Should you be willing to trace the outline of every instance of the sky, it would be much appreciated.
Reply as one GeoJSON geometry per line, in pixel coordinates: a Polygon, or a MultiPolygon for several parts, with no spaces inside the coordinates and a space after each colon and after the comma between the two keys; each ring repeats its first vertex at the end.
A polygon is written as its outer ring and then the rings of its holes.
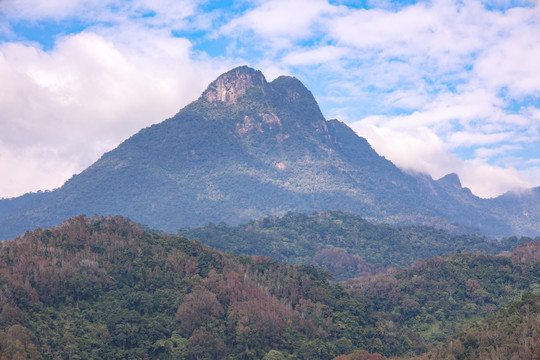
{"type": "Polygon", "coordinates": [[[211,81],[227,70],[245,64],[262,71],[269,82],[280,75],[296,76],[313,92],[326,118],[342,120],[368,141],[377,152],[408,172],[430,174],[435,180],[449,173],[458,173],[462,183],[480,197],[494,197],[508,191],[520,191],[540,184],[540,5],[534,0],[433,0],[429,1],[343,0],[192,1],[185,0],[0,0],[0,199],[58,187],[139,130],[170,117],[201,94],[211,81]]]}

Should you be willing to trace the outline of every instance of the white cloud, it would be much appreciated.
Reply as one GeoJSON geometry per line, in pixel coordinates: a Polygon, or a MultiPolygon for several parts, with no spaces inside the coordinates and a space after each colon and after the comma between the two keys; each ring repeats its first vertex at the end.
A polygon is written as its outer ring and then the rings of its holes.
{"type": "Polygon", "coordinates": [[[503,146],[492,148],[483,147],[475,149],[475,155],[477,158],[484,159],[488,159],[494,157],[494,156],[503,155],[509,152],[522,149],[522,147],[518,145],[503,145],[503,146]]]}
{"type": "Polygon", "coordinates": [[[14,19],[19,19],[33,21],[49,18],[57,20],[76,15],[83,17],[87,17],[102,12],[117,1],[113,0],[108,0],[97,2],[90,0],[50,0],[46,1],[36,0],[3,0],[1,4],[0,9],[7,17],[14,19]]]}
{"type": "Polygon", "coordinates": [[[17,195],[31,191],[36,191],[46,189],[53,189],[59,186],[80,169],[76,167],[76,162],[65,154],[59,155],[52,146],[50,147],[29,146],[18,149],[0,144],[0,171],[2,174],[2,180],[0,183],[0,198],[4,197],[8,198],[17,195]]]}
{"type": "MultiPolygon", "coordinates": [[[[426,127],[422,127],[406,132],[385,127],[378,127],[374,125],[367,125],[362,121],[351,124],[351,127],[361,136],[365,137],[377,152],[389,159],[401,169],[430,174],[435,180],[449,173],[458,173],[463,186],[470,188],[475,194],[481,197],[493,197],[505,192],[530,187],[534,184],[531,171],[518,172],[514,167],[504,167],[492,165],[487,162],[483,155],[488,155],[487,151],[481,154],[479,158],[470,160],[463,160],[450,153],[448,148],[444,141],[432,131],[426,127]]],[[[506,151],[515,149],[514,147],[500,150],[506,151]]],[[[538,174],[538,168],[533,173],[538,174]]],[[[494,151],[488,154],[493,155],[494,151]]]]}
{"type": "Polygon", "coordinates": [[[379,9],[363,9],[350,12],[343,16],[331,17],[327,19],[329,35],[342,45],[346,45],[372,53],[379,59],[402,58],[408,62],[429,64],[431,69],[440,70],[460,69],[462,63],[471,52],[482,46],[484,29],[476,17],[481,5],[471,2],[459,9],[454,2],[446,1],[435,1],[431,3],[420,3],[408,6],[398,11],[379,9]]]}
{"type": "Polygon", "coordinates": [[[264,39],[265,43],[269,44],[274,48],[284,48],[290,46],[293,40],[301,39],[308,37],[317,31],[316,23],[324,16],[335,11],[335,7],[330,5],[324,0],[298,0],[294,1],[286,0],[270,0],[260,3],[262,4],[234,19],[228,24],[222,27],[220,33],[225,35],[244,36],[246,31],[252,31],[258,36],[264,39]]]}
{"type": "Polygon", "coordinates": [[[141,31],[138,37],[142,42],[138,48],[128,41],[116,41],[93,32],[85,32],[60,39],[52,51],[46,52],[36,47],[14,43],[6,43],[0,46],[0,107],[4,111],[0,120],[3,131],[0,135],[0,169],[9,169],[10,179],[0,190],[0,196],[11,197],[27,191],[59,186],[75,172],[80,171],[92,163],[104,152],[110,150],[136,131],[173,115],[184,105],[198,97],[206,85],[230,64],[214,64],[210,61],[196,62],[191,59],[191,44],[184,39],[170,38],[158,31],[141,31]]]}
{"type": "Polygon", "coordinates": [[[401,168],[429,174],[436,178],[441,177],[451,172],[447,169],[454,169],[459,163],[459,159],[455,156],[448,153],[443,140],[427,127],[419,127],[405,131],[402,129],[394,129],[369,123],[376,119],[372,119],[369,121],[359,121],[349,125],[361,136],[366,138],[374,149],[380,154],[389,159],[401,168]]]}
{"type": "Polygon", "coordinates": [[[160,27],[181,28],[187,18],[195,14],[198,4],[197,0],[133,0],[129,1],[115,0],[103,0],[99,1],[89,0],[3,0],[0,6],[0,11],[8,18],[12,20],[37,21],[48,19],[59,21],[69,19],[77,19],[85,21],[123,23],[137,19],[149,25],[160,27]]]}
{"type": "Polygon", "coordinates": [[[334,46],[323,46],[317,48],[297,51],[288,53],[283,59],[284,64],[294,66],[315,65],[332,61],[338,60],[346,56],[350,51],[345,48],[341,48],[334,46]]]}
{"type": "Polygon", "coordinates": [[[180,1],[176,0],[135,0],[127,11],[130,14],[135,14],[142,15],[151,14],[146,19],[147,22],[158,27],[175,28],[180,28],[184,26],[184,23],[187,18],[196,14],[197,12],[197,1],[193,0],[184,0],[180,1]]]}
{"type": "Polygon", "coordinates": [[[386,97],[385,102],[389,107],[393,108],[411,110],[415,110],[425,105],[429,100],[429,96],[425,90],[419,89],[412,89],[402,90],[398,89],[393,91],[386,97]]]}
{"type": "Polygon", "coordinates": [[[487,145],[500,143],[506,141],[511,140],[514,133],[510,132],[492,133],[488,134],[481,132],[471,132],[459,131],[449,134],[446,139],[448,143],[457,147],[457,145],[462,146],[487,145]]]}
{"type": "Polygon", "coordinates": [[[520,172],[513,168],[505,168],[488,164],[479,159],[463,161],[458,171],[461,180],[464,185],[470,188],[473,192],[479,196],[487,198],[496,196],[509,191],[520,191],[532,187],[534,183],[528,181],[529,176],[528,172],[520,172]]]}
{"type": "Polygon", "coordinates": [[[537,59],[540,59],[540,43],[538,40],[537,31],[540,31],[540,23],[536,26],[525,27],[525,26],[516,27],[516,33],[506,39],[502,39],[496,46],[486,49],[476,62],[474,68],[476,75],[485,83],[487,87],[496,90],[504,88],[507,93],[506,96],[511,96],[515,98],[519,98],[529,95],[533,95],[540,96],[540,64],[537,59]]]}

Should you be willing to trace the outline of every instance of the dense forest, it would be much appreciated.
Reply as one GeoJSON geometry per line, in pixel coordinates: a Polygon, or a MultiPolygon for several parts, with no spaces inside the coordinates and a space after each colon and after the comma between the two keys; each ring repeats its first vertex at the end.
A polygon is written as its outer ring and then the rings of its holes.
{"type": "MultiPolygon", "coordinates": [[[[418,262],[408,269],[394,269],[384,274],[348,281],[348,291],[352,297],[366,301],[366,305],[375,311],[379,322],[386,324],[386,331],[410,334],[411,343],[405,344],[408,349],[397,343],[392,344],[390,336],[383,345],[381,353],[400,356],[407,355],[420,360],[459,359],[463,360],[482,359],[536,359],[540,357],[540,266],[540,242],[528,242],[505,256],[489,256],[457,253],[447,257],[439,257],[418,262]]],[[[365,349],[359,349],[350,354],[340,356],[335,360],[386,360],[383,355],[371,353],[365,349]]]]}
{"type": "MultiPolygon", "coordinates": [[[[417,360],[445,360],[449,359],[472,360],[486,360],[501,359],[515,360],[536,359],[540,358],[540,324],[538,320],[540,316],[540,295],[526,293],[521,299],[514,302],[495,314],[491,314],[465,331],[460,333],[444,344],[418,357],[410,358],[417,360]]],[[[380,354],[371,354],[364,350],[355,350],[352,354],[338,356],[335,360],[389,360],[380,354]]]]}
{"type": "Polygon", "coordinates": [[[409,268],[403,269],[394,269],[386,273],[348,281],[348,290],[352,297],[366,302],[377,314],[378,320],[401,332],[415,334],[417,341],[412,343],[407,349],[401,349],[399,343],[395,349],[387,341],[383,352],[387,354],[400,355],[404,350],[409,354],[419,354],[436,345],[447,341],[455,334],[466,329],[473,323],[496,311],[521,297],[522,293],[539,291],[540,268],[536,260],[524,262],[514,257],[459,253],[444,257],[438,257],[419,261],[409,268]]]}
{"type": "Polygon", "coordinates": [[[339,211],[314,212],[310,215],[290,212],[280,217],[267,217],[237,226],[231,226],[224,223],[216,224],[211,223],[203,227],[180,229],[178,233],[187,237],[224,251],[250,255],[263,255],[271,257],[278,261],[285,261],[291,264],[310,264],[329,270],[334,276],[335,280],[342,280],[376,273],[385,268],[394,267],[406,267],[421,259],[450,254],[457,251],[478,252],[492,255],[511,250],[516,246],[532,239],[511,237],[500,241],[492,240],[480,235],[460,234],[452,234],[446,231],[425,226],[401,226],[385,224],[373,224],[356,215],[339,211]]]}
{"type": "Polygon", "coordinates": [[[277,359],[285,357],[295,359],[330,359],[359,347],[367,347],[372,339],[364,334],[376,321],[361,302],[349,297],[341,285],[332,285],[328,282],[329,274],[313,267],[281,265],[266,257],[250,257],[224,254],[182,237],[146,232],[138,225],[121,218],[89,218],[81,216],[67,221],[57,228],[29,232],[13,241],[3,242],[0,251],[0,359],[169,359],[277,359]],[[350,321],[356,326],[344,332],[341,324],[350,321]]]}
{"type": "Polygon", "coordinates": [[[79,217],[68,220],[58,227],[34,231],[0,245],[0,359],[335,359],[382,359],[386,357],[419,356],[467,358],[485,357],[493,351],[502,354],[520,346],[521,351],[536,351],[534,341],[507,335],[516,329],[530,338],[537,334],[536,312],[538,299],[534,297],[540,290],[540,242],[528,242],[501,257],[461,252],[419,261],[409,268],[394,269],[342,283],[335,283],[328,271],[309,265],[288,265],[264,256],[249,256],[224,253],[183,237],[145,230],[139,225],[120,217],[79,217]],[[491,342],[494,350],[487,349],[490,333],[500,342],[491,342]]]}
{"type": "Polygon", "coordinates": [[[515,360],[528,359],[540,359],[540,296],[528,293],[520,300],[513,303],[509,306],[479,322],[466,331],[460,334],[444,345],[423,356],[422,359],[430,359],[435,360],[452,358],[468,360],[511,359],[515,360]]]}

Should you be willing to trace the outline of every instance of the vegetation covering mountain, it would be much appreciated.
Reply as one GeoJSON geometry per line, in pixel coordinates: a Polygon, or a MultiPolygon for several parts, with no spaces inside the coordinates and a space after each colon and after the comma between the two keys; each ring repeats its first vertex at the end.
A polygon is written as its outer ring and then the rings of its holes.
{"type": "Polygon", "coordinates": [[[231,226],[224,223],[216,224],[211,223],[203,227],[180,229],[179,234],[198,241],[220,250],[243,254],[268,256],[278,261],[293,264],[309,264],[324,268],[333,274],[335,280],[342,280],[380,272],[383,268],[409,266],[418,260],[452,253],[459,250],[493,255],[513,249],[517,246],[532,239],[514,237],[496,241],[477,235],[458,235],[426,226],[398,226],[386,224],[373,224],[356,215],[337,211],[314,212],[310,215],[290,212],[283,216],[266,217],[259,220],[251,220],[246,224],[231,226]]]}
{"type": "Polygon", "coordinates": [[[280,359],[330,359],[358,348],[371,347],[378,336],[373,329],[376,320],[360,301],[352,299],[341,286],[328,283],[328,274],[308,266],[291,266],[279,264],[269,258],[226,255],[198,243],[176,236],[146,232],[138,225],[124,219],[80,216],[66,221],[58,227],[26,233],[23,237],[1,243],[0,252],[0,359],[280,359]]]}
{"type": "MultiPolygon", "coordinates": [[[[529,242],[502,256],[461,253],[419,261],[408,269],[392,269],[385,273],[349,281],[345,286],[329,282],[330,274],[311,266],[281,264],[262,256],[251,257],[219,252],[192,240],[149,231],[123,218],[78,216],[54,228],[34,231],[0,245],[0,358],[11,359],[278,359],[330,359],[351,353],[352,359],[381,359],[386,356],[445,354],[460,348],[432,348],[444,343],[482,317],[495,312],[529,292],[540,290],[540,243],[529,242]]],[[[464,355],[483,354],[482,330],[494,323],[488,318],[460,338],[464,355]],[[466,342],[478,335],[480,340],[466,342]]],[[[509,311],[510,317],[494,324],[507,324],[497,329],[523,329],[522,334],[536,331],[531,317],[520,317],[509,311]]],[[[518,314],[533,314],[536,308],[527,313],[525,307],[515,304],[518,314]]],[[[499,350],[508,344],[500,342],[499,350]]]]}
{"type": "MultiPolygon", "coordinates": [[[[465,331],[454,337],[446,343],[414,359],[421,360],[445,360],[449,359],[476,360],[490,360],[494,359],[505,360],[521,360],[536,359],[540,357],[540,323],[538,319],[540,315],[540,295],[529,293],[525,293],[522,298],[505,307],[496,313],[487,315],[486,319],[479,321],[465,331]]],[[[357,350],[350,354],[338,356],[335,360],[387,360],[387,358],[379,354],[371,354],[364,350],[357,350]]]]}
{"type": "Polygon", "coordinates": [[[400,170],[389,161],[376,154],[365,139],[358,136],[346,125],[336,120],[325,121],[312,94],[295,78],[284,75],[268,83],[261,72],[244,66],[232,70],[217,78],[201,96],[170,119],[140,131],[56,190],[0,201],[0,239],[7,239],[39,226],[43,227],[58,224],[64,219],[81,214],[122,215],[149,226],[171,232],[183,226],[201,226],[209,222],[237,224],[261,216],[283,214],[289,211],[307,212],[335,209],[356,213],[371,221],[399,224],[424,224],[457,231],[480,229],[485,235],[499,237],[517,235],[535,236],[540,234],[540,189],[519,195],[513,194],[487,200],[477,198],[467,189],[462,188],[457,176],[450,175],[438,181],[424,175],[411,175],[400,170]]]}
{"type": "MultiPolygon", "coordinates": [[[[407,352],[420,354],[431,346],[449,341],[453,335],[464,331],[476,322],[518,299],[527,292],[539,293],[540,285],[540,242],[529,242],[502,256],[491,256],[480,254],[457,253],[450,256],[421,260],[408,269],[394,269],[385,273],[349,281],[347,288],[352,297],[366,302],[367,306],[374,310],[379,321],[386,322],[389,329],[397,329],[401,332],[415,334],[418,340],[407,349],[397,350],[390,355],[401,355],[407,352]]],[[[385,355],[389,354],[389,349],[385,349],[385,355]]],[[[466,353],[472,353],[470,348],[466,353]]]]}
{"type": "Polygon", "coordinates": [[[437,360],[450,358],[468,360],[487,360],[494,359],[507,360],[536,359],[540,358],[540,295],[529,293],[524,295],[522,299],[513,303],[495,314],[491,315],[452,339],[451,341],[423,356],[422,359],[428,359],[437,360]]]}

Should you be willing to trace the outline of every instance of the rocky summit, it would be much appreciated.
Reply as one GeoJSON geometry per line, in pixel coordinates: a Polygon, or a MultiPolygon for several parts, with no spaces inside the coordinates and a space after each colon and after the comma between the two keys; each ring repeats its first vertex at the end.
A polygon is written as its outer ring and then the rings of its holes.
{"type": "Polygon", "coordinates": [[[197,100],[188,105],[172,118],[142,130],[128,139],[55,191],[33,194],[0,201],[0,239],[11,238],[28,230],[58,224],[69,217],[81,214],[94,215],[123,215],[154,228],[172,232],[182,227],[203,225],[209,222],[236,224],[267,215],[278,215],[289,211],[308,212],[331,209],[352,212],[372,221],[400,224],[424,224],[459,232],[480,232],[493,237],[540,234],[539,188],[523,194],[506,194],[495,199],[480,199],[461,185],[455,174],[436,181],[426,175],[405,173],[373,150],[365,139],[361,138],[342,122],[325,119],[310,91],[296,78],[284,75],[269,83],[260,71],[243,66],[231,70],[217,78],[197,100]]]}

